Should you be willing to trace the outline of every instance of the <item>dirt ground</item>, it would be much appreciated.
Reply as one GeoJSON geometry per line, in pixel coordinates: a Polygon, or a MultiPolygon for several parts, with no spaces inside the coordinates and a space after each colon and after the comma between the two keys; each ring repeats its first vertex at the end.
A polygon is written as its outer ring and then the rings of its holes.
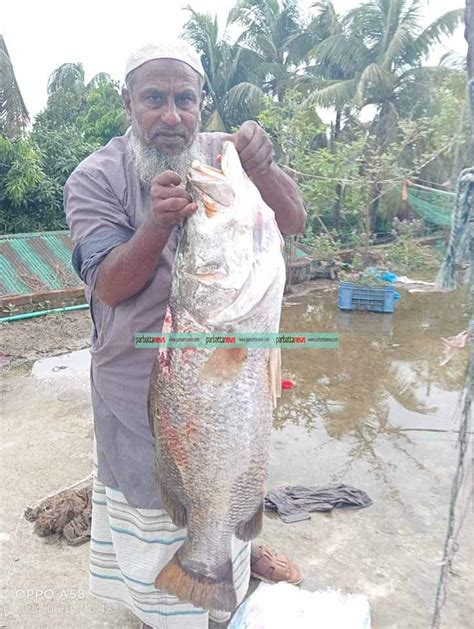
{"type": "Polygon", "coordinates": [[[4,355],[3,361],[10,366],[16,366],[20,364],[36,360],[45,356],[52,356],[86,348],[89,344],[91,323],[88,309],[74,312],[62,313],[54,313],[49,315],[3,324],[1,329],[2,343],[1,350],[4,355]]]}

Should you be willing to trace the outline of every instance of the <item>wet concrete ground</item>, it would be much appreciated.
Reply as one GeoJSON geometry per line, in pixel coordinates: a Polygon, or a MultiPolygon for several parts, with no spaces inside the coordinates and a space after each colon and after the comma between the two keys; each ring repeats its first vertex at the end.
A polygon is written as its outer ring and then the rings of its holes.
{"type": "MultiPolygon", "coordinates": [[[[320,290],[300,296],[289,295],[283,312],[282,331],[340,331],[339,350],[286,350],[283,359],[283,377],[296,381],[295,389],[282,392],[272,439],[269,488],[285,484],[324,485],[343,482],[367,491],[375,504],[360,511],[335,510],[332,514],[313,514],[311,520],[289,525],[267,515],[261,540],[298,561],[305,575],[304,587],[310,590],[330,587],[368,595],[374,628],[430,628],[448,520],[450,493],[459,453],[456,447],[460,417],[456,407],[465,382],[467,349],[455,356],[449,364],[441,368],[442,337],[451,336],[468,327],[466,294],[410,294],[405,291],[394,315],[337,312],[335,291],[320,290]]],[[[43,362],[11,369],[4,379],[1,458],[3,483],[0,538],[2,553],[2,600],[5,614],[0,626],[19,628],[62,628],[117,627],[136,629],[140,624],[127,612],[105,606],[87,595],[88,544],[75,549],[58,543],[49,545],[32,534],[32,525],[22,518],[24,507],[90,474],[92,432],[86,351],[70,357],[53,357],[43,362]]],[[[452,629],[470,628],[474,612],[472,600],[473,574],[472,508],[468,510],[459,541],[459,549],[448,582],[447,600],[440,626],[452,629]]]]}

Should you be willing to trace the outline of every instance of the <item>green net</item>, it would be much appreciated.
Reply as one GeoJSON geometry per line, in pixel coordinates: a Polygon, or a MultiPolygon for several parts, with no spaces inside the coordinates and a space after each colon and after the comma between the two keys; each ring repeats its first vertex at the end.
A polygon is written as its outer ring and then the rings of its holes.
{"type": "Polygon", "coordinates": [[[423,218],[427,222],[440,226],[450,226],[452,214],[454,210],[456,196],[454,193],[427,188],[419,186],[410,185],[408,189],[408,201],[413,210],[423,218]]]}

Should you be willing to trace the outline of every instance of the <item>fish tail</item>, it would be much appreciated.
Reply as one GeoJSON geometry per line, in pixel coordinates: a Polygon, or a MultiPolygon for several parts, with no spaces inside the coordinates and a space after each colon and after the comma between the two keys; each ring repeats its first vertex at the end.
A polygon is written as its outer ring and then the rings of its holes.
{"type": "Polygon", "coordinates": [[[177,597],[182,601],[189,602],[195,606],[205,609],[216,609],[222,611],[233,611],[237,606],[237,597],[233,582],[232,563],[230,559],[226,564],[223,571],[224,575],[222,579],[207,577],[197,573],[182,563],[178,551],[161,571],[155,579],[155,587],[177,597]]]}
{"type": "Polygon", "coordinates": [[[263,499],[260,505],[252,517],[248,521],[244,521],[238,524],[236,528],[235,534],[237,538],[243,541],[249,541],[258,536],[261,531],[263,526],[264,506],[263,499]]]}

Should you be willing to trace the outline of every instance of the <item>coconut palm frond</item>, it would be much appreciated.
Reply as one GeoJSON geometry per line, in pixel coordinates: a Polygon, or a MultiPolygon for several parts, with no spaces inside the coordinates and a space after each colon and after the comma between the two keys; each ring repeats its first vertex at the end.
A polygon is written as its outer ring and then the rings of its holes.
{"type": "Polygon", "coordinates": [[[458,53],[454,51],[449,51],[442,55],[440,60],[439,65],[445,67],[455,70],[463,72],[467,72],[467,59],[465,56],[458,53]]]}
{"type": "Polygon", "coordinates": [[[326,85],[318,89],[308,96],[301,106],[306,106],[313,105],[325,108],[329,108],[333,107],[337,110],[342,110],[348,103],[353,101],[357,87],[358,79],[348,79],[350,80],[328,82],[326,85]]]}
{"type": "Polygon", "coordinates": [[[393,79],[391,75],[380,66],[374,63],[367,66],[361,74],[354,97],[354,104],[359,107],[362,107],[365,103],[367,91],[372,88],[376,90],[379,95],[384,93],[391,92],[393,85],[393,79]]]}
{"type": "Polygon", "coordinates": [[[349,35],[343,34],[336,34],[328,37],[324,40],[309,53],[310,57],[317,59],[319,63],[329,63],[339,66],[344,73],[349,73],[364,64],[369,57],[369,51],[361,41],[349,35]]]}
{"type": "Polygon", "coordinates": [[[204,127],[205,131],[210,132],[225,132],[228,130],[218,110],[216,108],[209,117],[204,127]]]}
{"type": "Polygon", "coordinates": [[[6,136],[11,138],[21,135],[29,121],[29,116],[21,93],[16,79],[13,67],[3,36],[0,35],[0,132],[6,136]]]}
{"type": "Polygon", "coordinates": [[[397,58],[402,56],[407,47],[412,41],[412,29],[409,23],[405,21],[399,24],[386,45],[380,62],[382,67],[389,69],[397,58]]]}
{"type": "Polygon", "coordinates": [[[238,24],[243,28],[237,40],[236,44],[259,55],[263,63],[267,64],[267,71],[270,66],[275,69],[275,73],[271,72],[260,72],[270,90],[279,89],[274,94],[281,98],[286,88],[281,86],[290,84],[289,76],[292,72],[295,64],[300,63],[303,41],[297,39],[297,35],[303,32],[303,20],[298,4],[295,0],[239,0],[229,14],[228,24],[238,24]],[[288,72],[288,77],[282,81],[282,76],[288,72]]]}
{"type": "Polygon", "coordinates": [[[414,40],[413,45],[414,52],[418,59],[425,57],[436,43],[438,43],[446,36],[452,35],[456,29],[462,22],[464,9],[456,9],[445,13],[434,21],[414,40]]]}
{"type": "Polygon", "coordinates": [[[398,87],[409,81],[414,81],[428,84],[432,83],[435,78],[442,80],[453,74],[457,73],[457,71],[447,66],[440,65],[436,66],[422,66],[408,69],[398,77],[394,87],[398,87]]]}
{"type": "Polygon", "coordinates": [[[385,30],[385,16],[377,0],[371,0],[349,11],[340,19],[343,26],[344,32],[349,32],[356,39],[365,45],[369,49],[375,48],[383,39],[385,30]]]}
{"type": "Polygon", "coordinates": [[[201,55],[202,63],[211,83],[214,83],[219,62],[219,45],[218,41],[219,37],[217,17],[210,14],[199,13],[189,6],[184,10],[188,11],[191,15],[184,27],[182,37],[191,44],[201,55]]]}
{"type": "Polygon", "coordinates": [[[60,90],[65,90],[79,94],[84,91],[84,79],[85,75],[82,63],[64,63],[52,72],[48,80],[47,89],[48,95],[52,95],[60,90]]]}
{"type": "Polygon", "coordinates": [[[253,83],[243,82],[233,87],[228,91],[225,102],[225,107],[231,110],[240,109],[245,107],[248,110],[254,111],[256,116],[262,106],[265,95],[263,91],[253,83]]]}

